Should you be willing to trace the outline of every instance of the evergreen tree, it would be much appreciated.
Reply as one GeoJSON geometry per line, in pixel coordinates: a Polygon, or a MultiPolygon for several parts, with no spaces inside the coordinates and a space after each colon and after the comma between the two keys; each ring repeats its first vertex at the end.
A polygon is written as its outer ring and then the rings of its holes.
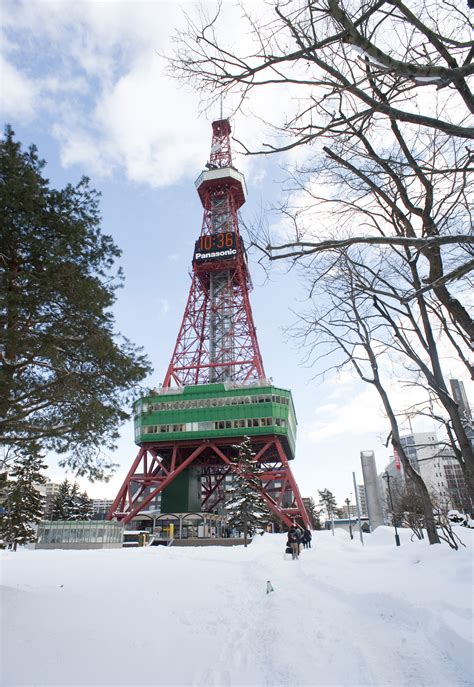
{"type": "Polygon", "coordinates": [[[51,520],[69,520],[71,515],[71,486],[67,478],[60,484],[58,492],[53,500],[51,508],[51,520]]]}
{"type": "Polygon", "coordinates": [[[84,177],[76,186],[68,185],[62,190],[51,189],[43,174],[44,161],[39,160],[35,146],[24,152],[11,129],[7,128],[5,138],[0,141],[0,319],[2,323],[2,345],[0,351],[0,445],[25,448],[34,446],[64,454],[62,465],[67,465],[77,474],[95,479],[103,477],[114,465],[102,457],[100,446],[113,448],[118,435],[118,427],[129,416],[123,409],[131,404],[139,381],[149,372],[149,362],[134,345],[115,335],[113,317],[110,311],[115,299],[115,292],[122,280],[121,270],[112,270],[120,252],[110,237],[101,233],[98,196],[84,177]]]}
{"type": "Polygon", "coordinates": [[[80,520],[80,509],[79,505],[80,497],[79,486],[75,481],[70,489],[69,496],[69,505],[68,509],[69,511],[68,520],[80,520]]]}
{"type": "Polygon", "coordinates": [[[52,503],[51,510],[51,520],[66,520],[70,521],[77,520],[89,520],[93,518],[93,514],[92,503],[85,491],[81,494],[77,482],[71,484],[66,478],[60,485],[59,489],[52,503]]]}
{"type": "Polygon", "coordinates": [[[85,490],[78,498],[77,504],[79,520],[92,520],[94,517],[92,502],[89,498],[85,490]]]}
{"type": "MultiPolygon", "coordinates": [[[[4,509],[7,494],[8,482],[8,475],[6,471],[2,471],[0,474],[0,507],[4,509]]],[[[2,512],[4,511],[0,511],[0,513],[2,512]]]]}
{"type": "Polygon", "coordinates": [[[259,470],[258,463],[253,460],[254,453],[251,448],[251,440],[247,435],[240,444],[233,447],[238,451],[237,460],[239,468],[239,473],[234,473],[233,483],[228,492],[226,507],[229,515],[228,526],[244,532],[244,545],[247,546],[248,535],[252,536],[256,530],[264,527],[271,517],[271,512],[261,492],[261,481],[259,477],[259,470]]]}
{"type": "Polygon", "coordinates": [[[325,509],[327,513],[329,519],[332,519],[334,517],[336,510],[336,501],[335,497],[332,492],[327,489],[322,490],[318,490],[319,498],[319,505],[322,505],[325,509]]]}
{"type": "Polygon", "coordinates": [[[16,550],[18,544],[25,544],[36,540],[36,526],[41,519],[44,511],[44,498],[37,489],[37,485],[46,484],[46,478],[40,473],[47,468],[38,452],[31,454],[23,450],[18,456],[14,468],[10,471],[11,482],[6,482],[4,501],[5,512],[0,519],[0,537],[16,550]]]}
{"type": "Polygon", "coordinates": [[[317,509],[314,499],[311,497],[307,506],[306,507],[307,512],[310,519],[312,528],[315,530],[321,530],[320,516],[322,509],[317,509]]]}

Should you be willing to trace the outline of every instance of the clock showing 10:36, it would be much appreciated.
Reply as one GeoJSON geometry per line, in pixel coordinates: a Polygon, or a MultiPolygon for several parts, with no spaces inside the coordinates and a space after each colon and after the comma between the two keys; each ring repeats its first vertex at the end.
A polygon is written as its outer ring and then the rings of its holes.
{"type": "Polygon", "coordinates": [[[223,259],[227,259],[231,258],[237,254],[237,241],[235,232],[221,232],[215,234],[201,235],[195,244],[194,257],[194,262],[200,262],[208,260],[223,259]]]}

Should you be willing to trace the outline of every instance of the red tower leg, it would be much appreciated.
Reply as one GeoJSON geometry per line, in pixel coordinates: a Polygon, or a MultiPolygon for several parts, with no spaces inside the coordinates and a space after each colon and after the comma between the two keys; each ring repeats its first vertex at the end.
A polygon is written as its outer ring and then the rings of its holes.
{"type": "MultiPolygon", "coordinates": [[[[225,492],[219,493],[218,483],[230,472],[240,473],[241,469],[235,459],[235,438],[226,438],[215,442],[203,441],[196,443],[191,442],[163,443],[158,446],[142,447],[133,465],[131,470],[111,508],[109,515],[127,523],[146,509],[150,503],[185,469],[192,463],[199,467],[202,476],[208,476],[213,468],[216,483],[207,489],[215,495],[213,506],[224,505],[225,492]],[[148,454],[153,457],[159,450],[161,458],[148,459],[148,454]]],[[[310,522],[280,439],[274,436],[264,436],[252,441],[252,449],[255,453],[255,459],[261,467],[261,492],[272,512],[279,517],[282,522],[288,525],[296,518],[310,528],[310,522]]]]}

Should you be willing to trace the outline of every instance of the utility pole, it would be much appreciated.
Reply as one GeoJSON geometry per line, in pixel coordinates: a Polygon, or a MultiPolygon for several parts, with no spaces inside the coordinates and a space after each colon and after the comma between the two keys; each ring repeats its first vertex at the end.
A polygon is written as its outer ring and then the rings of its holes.
{"type": "Polygon", "coordinates": [[[395,516],[394,511],[392,496],[391,492],[390,483],[391,476],[386,471],[381,477],[387,481],[388,491],[393,523],[395,530],[395,538],[396,546],[400,546],[400,540],[397,529],[396,520],[395,516]]]}
{"type": "Polygon", "coordinates": [[[346,506],[347,504],[349,523],[349,527],[351,541],[353,539],[353,535],[352,528],[351,520],[350,503],[351,503],[349,498],[347,497],[345,500],[346,506]]]}

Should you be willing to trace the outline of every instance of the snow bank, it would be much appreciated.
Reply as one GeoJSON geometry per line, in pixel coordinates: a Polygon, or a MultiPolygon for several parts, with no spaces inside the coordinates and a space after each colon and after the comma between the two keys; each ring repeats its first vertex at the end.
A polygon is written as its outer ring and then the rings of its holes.
{"type": "Polygon", "coordinates": [[[472,619],[471,598],[473,533],[467,529],[459,533],[470,547],[454,553],[446,545],[429,547],[426,542],[409,542],[402,531],[402,547],[395,548],[392,528],[381,528],[361,542],[327,532],[314,533],[313,548],[303,552],[298,561],[284,560],[285,534],[257,536],[250,547],[175,548],[162,547],[99,551],[35,551],[1,552],[2,656],[2,685],[123,686],[296,687],[300,686],[465,687],[472,684],[472,619]],[[275,591],[267,595],[266,580],[270,580],[275,591]]]}

